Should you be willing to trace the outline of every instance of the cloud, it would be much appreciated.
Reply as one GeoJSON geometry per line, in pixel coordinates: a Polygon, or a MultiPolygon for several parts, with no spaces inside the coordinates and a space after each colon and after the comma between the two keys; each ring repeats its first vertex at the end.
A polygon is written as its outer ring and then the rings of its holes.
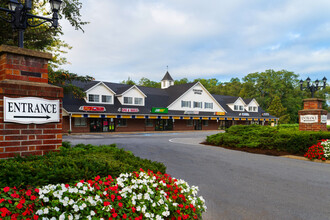
{"type": "Polygon", "coordinates": [[[130,77],[137,81],[143,77],[158,81],[164,76],[167,64],[173,78],[178,79],[185,77],[190,79],[199,78],[228,78],[228,76],[241,77],[249,73],[269,69],[285,69],[303,74],[311,73],[326,72],[330,70],[329,60],[330,50],[329,40],[330,28],[330,17],[328,12],[330,8],[330,2],[323,0],[308,1],[294,0],[290,1],[280,0],[265,1],[259,0],[231,0],[219,1],[215,0],[201,1],[174,0],[164,1],[141,0],[135,1],[114,1],[100,0],[96,2],[91,0],[83,0],[83,18],[91,23],[85,27],[85,33],[73,31],[68,23],[61,21],[65,35],[64,40],[74,47],[67,56],[71,64],[63,67],[81,75],[89,74],[99,80],[118,82],[130,77]]]}

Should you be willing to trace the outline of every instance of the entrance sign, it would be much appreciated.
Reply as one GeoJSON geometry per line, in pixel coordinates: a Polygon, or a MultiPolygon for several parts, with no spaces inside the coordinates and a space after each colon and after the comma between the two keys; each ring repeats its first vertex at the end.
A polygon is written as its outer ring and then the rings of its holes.
{"type": "Polygon", "coordinates": [[[303,123],[318,123],[318,115],[301,115],[300,118],[300,122],[303,123]]]}
{"type": "Polygon", "coordinates": [[[151,113],[165,113],[163,114],[168,113],[168,108],[158,108],[154,107],[151,109],[151,113]]]}
{"type": "Polygon", "coordinates": [[[321,123],[327,123],[327,115],[321,115],[321,123]]]}
{"type": "Polygon", "coordinates": [[[50,100],[34,97],[30,97],[14,98],[4,97],[4,122],[13,122],[21,124],[41,124],[53,122],[60,122],[60,104],[59,100],[50,100]]]}

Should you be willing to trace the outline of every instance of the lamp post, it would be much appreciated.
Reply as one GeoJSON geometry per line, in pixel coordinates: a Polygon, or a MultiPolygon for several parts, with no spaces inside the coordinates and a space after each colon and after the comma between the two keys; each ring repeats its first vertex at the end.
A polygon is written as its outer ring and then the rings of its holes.
{"type": "Polygon", "coordinates": [[[8,9],[0,7],[0,11],[3,11],[11,15],[10,20],[4,18],[0,16],[1,19],[7,22],[12,24],[12,28],[18,30],[18,46],[23,49],[24,45],[24,32],[27,27],[36,27],[41,25],[46,22],[50,22],[54,28],[58,28],[58,18],[59,20],[58,12],[60,8],[62,1],[60,0],[49,0],[53,14],[53,18],[48,18],[30,14],[29,12],[32,8],[32,0],[25,0],[25,3],[18,2],[18,0],[8,0],[8,9]],[[43,20],[41,23],[35,24],[30,23],[30,19],[32,22],[35,18],[43,20]]]}
{"type": "Polygon", "coordinates": [[[303,87],[303,80],[300,80],[300,89],[303,90],[305,89],[310,90],[312,97],[313,99],[314,97],[314,93],[319,90],[321,89],[325,89],[326,87],[326,82],[327,80],[325,76],[322,80],[323,82],[323,86],[320,86],[319,83],[320,83],[318,79],[315,81],[315,85],[314,83],[311,83],[311,79],[309,77],[306,79],[307,85],[307,87],[303,87]]]}

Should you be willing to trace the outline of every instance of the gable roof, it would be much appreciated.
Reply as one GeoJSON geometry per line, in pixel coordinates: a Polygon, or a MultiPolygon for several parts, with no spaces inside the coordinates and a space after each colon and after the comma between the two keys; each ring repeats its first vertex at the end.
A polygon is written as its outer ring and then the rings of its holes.
{"type": "Polygon", "coordinates": [[[167,80],[170,81],[174,81],[172,77],[170,75],[168,71],[167,71],[165,75],[161,81],[167,80]]]}
{"type": "Polygon", "coordinates": [[[94,88],[95,88],[100,85],[103,85],[104,86],[113,93],[116,94],[115,92],[104,83],[101,81],[96,84],[92,86],[86,90],[84,91],[87,92],[93,89],[94,88]]]}
{"type": "Polygon", "coordinates": [[[118,92],[117,96],[121,96],[128,92],[129,91],[135,88],[136,89],[145,97],[147,97],[145,93],[139,89],[136,85],[133,85],[128,88],[128,89],[124,87],[120,88],[117,90],[118,92]]]}

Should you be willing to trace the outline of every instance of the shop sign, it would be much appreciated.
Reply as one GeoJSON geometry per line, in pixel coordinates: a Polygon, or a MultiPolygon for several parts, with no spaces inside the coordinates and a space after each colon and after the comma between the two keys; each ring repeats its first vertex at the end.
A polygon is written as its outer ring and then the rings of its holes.
{"type": "Polygon", "coordinates": [[[269,117],[271,115],[268,113],[262,113],[262,116],[265,117],[269,117]]]}
{"type": "Polygon", "coordinates": [[[318,121],[318,115],[301,115],[300,118],[300,122],[303,123],[317,123],[318,121]]]}
{"type": "Polygon", "coordinates": [[[194,94],[196,94],[201,95],[203,91],[204,90],[194,89],[193,90],[194,94]]]}
{"type": "Polygon", "coordinates": [[[79,110],[84,111],[91,111],[100,112],[104,112],[106,110],[105,107],[99,106],[80,106],[79,110]]]}
{"type": "Polygon", "coordinates": [[[225,112],[215,112],[214,115],[225,115],[225,112]]]}
{"type": "Polygon", "coordinates": [[[123,108],[119,109],[121,112],[126,113],[135,113],[139,112],[139,109],[135,108],[123,108]]]}
{"type": "Polygon", "coordinates": [[[151,109],[151,113],[165,114],[168,113],[168,108],[158,108],[154,107],[151,109]]]}
{"type": "Polygon", "coordinates": [[[199,111],[185,111],[184,114],[191,115],[195,115],[199,114],[199,111]]]}
{"type": "Polygon", "coordinates": [[[13,122],[21,124],[41,124],[53,122],[60,122],[60,104],[59,100],[50,100],[34,97],[14,98],[4,97],[4,122],[13,122]]]}
{"type": "Polygon", "coordinates": [[[327,115],[321,115],[321,123],[327,123],[327,115]]]}
{"type": "Polygon", "coordinates": [[[243,116],[249,116],[249,113],[241,113],[238,115],[243,116]]]}

